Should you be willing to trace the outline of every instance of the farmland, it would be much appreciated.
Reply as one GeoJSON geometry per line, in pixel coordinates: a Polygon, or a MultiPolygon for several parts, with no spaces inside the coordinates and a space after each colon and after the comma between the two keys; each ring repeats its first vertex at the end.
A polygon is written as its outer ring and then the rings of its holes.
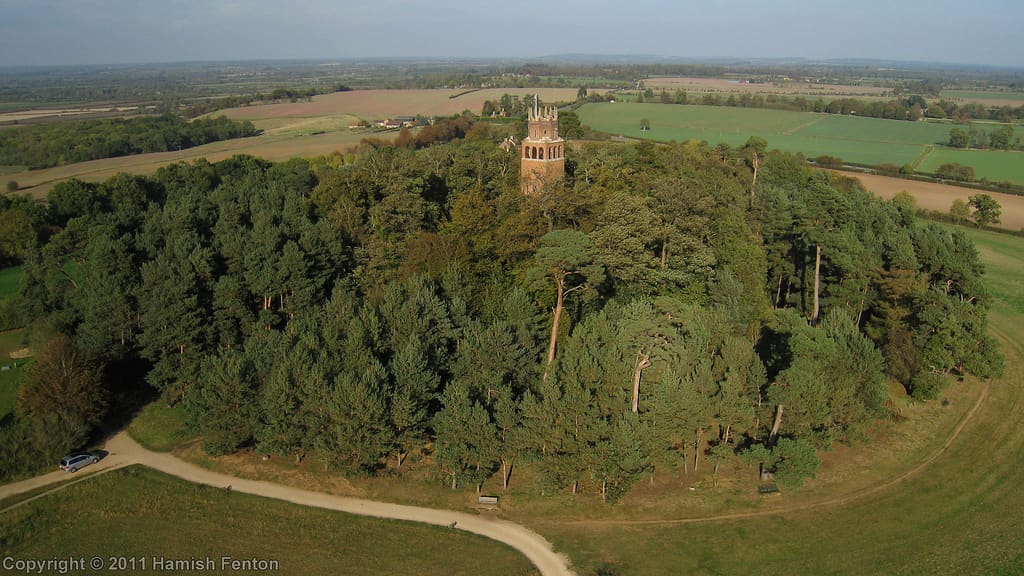
{"type": "MultiPolygon", "coordinates": [[[[915,197],[918,208],[947,213],[954,199],[960,199],[966,202],[969,196],[983,192],[964,187],[869,174],[855,174],[869,191],[884,198],[891,198],[901,192],[906,191],[915,197]]],[[[984,192],[994,198],[1002,206],[1001,227],[1011,230],[1024,230],[1024,196],[989,192],[984,192]]]]}
{"type": "Polygon", "coordinates": [[[283,118],[311,118],[342,114],[346,114],[367,120],[382,119],[394,116],[450,116],[467,110],[476,114],[480,113],[485,101],[499,99],[505,94],[527,97],[537,93],[543,102],[568,102],[576,100],[577,90],[560,88],[497,88],[471,91],[451,89],[364,90],[334,93],[314,97],[311,102],[303,102],[250,106],[219,111],[215,115],[225,115],[234,120],[250,120],[260,129],[260,120],[283,118]]]}
{"type": "Polygon", "coordinates": [[[644,87],[656,90],[679,90],[698,93],[786,95],[787,96],[803,96],[811,98],[860,97],[882,98],[891,94],[890,89],[876,86],[850,85],[778,80],[770,82],[749,82],[739,79],[692,77],[651,77],[644,80],[644,87]]]}
{"type": "MultiPolygon", "coordinates": [[[[582,106],[578,112],[582,123],[601,131],[636,138],[644,138],[664,141],[705,140],[712,144],[724,142],[732,146],[742,145],[751,135],[764,137],[771,147],[811,157],[826,155],[840,158],[848,162],[871,165],[886,164],[900,165],[916,163],[930,148],[948,140],[951,124],[919,122],[900,122],[880,119],[786,111],[726,107],[692,106],[677,106],[657,104],[592,103],[582,106]],[[643,118],[650,120],[650,131],[642,131],[640,125],[643,118]]],[[[1024,183],[1024,174],[1019,166],[1020,154],[1005,156],[984,150],[976,156],[963,156],[975,169],[976,176],[998,181],[1009,180],[1015,183],[1024,183]]]]}
{"type": "Polygon", "coordinates": [[[361,119],[372,120],[403,115],[448,116],[467,110],[480,114],[484,101],[498,99],[505,93],[525,96],[537,93],[544,102],[575,100],[577,90],[552,88],[524,89],[509,88],[480,90],[467,93],[463,90],[374,90],[343,92],[317,96],[308,102],[303,102],[248,106],[218,111],[213,116],[224,115],[234,120],[248,120],[263,133],[259,136],[218,142],[184,150],[97,160],[32,171],[0,167],[5,179],[17,181],[22,190],[37,197],[44,196],[55,183],[73,177],[88,181],[102,181],[119,172],[149,174],[161,167],[176,162],[205,158],[212,162],[225,159],[237,154],[247,154],[277,161],[297,157],[312,157],[350,148],[366,137],[389,138],[396,134],[362,130],[350,130],[349,126],[361,119]]]}
{"type": "Polygon", "coordinates": [[[924,157],[918,169],[924,172],[933,172],[941,165],[947,163],[957,163],[973,167],[978,177],[986,177],[992,181],[998,182],[1007,181],[1017,183],[1024,182],[1024,152],[1020,151],[974,150],[963,150],[944,148],[938,148],[933,150],[924,157]]]}

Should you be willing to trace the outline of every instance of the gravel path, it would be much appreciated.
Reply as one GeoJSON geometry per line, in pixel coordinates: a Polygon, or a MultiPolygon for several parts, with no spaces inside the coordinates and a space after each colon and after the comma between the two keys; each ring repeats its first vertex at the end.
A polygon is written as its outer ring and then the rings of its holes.
{"type": "MultiPolygon", "coordinates": [[[[211,471],[184,461],[170,454],[149,451],[138,444],[124,431],[109,440],[105,448],[110,454],[98,463],[83,469],[75,475],[75,483],[101,473],[132,464],[139,464],[192,482],[221,487],[231,486],[232,491],[242,492],[304,505],[361,515],[418,522],[450,527],[478,534],[509,545],[524,554],[544,576],[568,576],[573,574],[566,557],[553,551],[551,544],[541,536],[520,525],[505,520],[462,512],[403,505],[330,495],[263,481],[250,480],[211,471]]],[[[69,479],[70,475],[62,470],[0,487],[0,499],[40,488],[69,479]]],[[[65,484],[38,495],[34,499],[71,484],[65,484]]],[[[0,512],[19,506],[31,500],[26,500],[0,512]]]]}

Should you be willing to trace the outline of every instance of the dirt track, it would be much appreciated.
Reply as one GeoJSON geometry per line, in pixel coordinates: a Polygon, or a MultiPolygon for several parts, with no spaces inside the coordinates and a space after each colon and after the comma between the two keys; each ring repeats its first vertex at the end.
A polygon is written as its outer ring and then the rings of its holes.
{"type": "MultiPolygon", "coordinates": [[[[184,461],[170,454],[149,451],[139,445],[123,431],[104,446],[110,454],[99,463],[82,470],[79,475],[89,471],[94,475],[131,464],[140,464],[192,482],[221,487],[231,486],[232,490],[304,505],[361,515],[426,523],[450,527],[454,522],[456,528],[481,535],[509,545],[522,553],[546,576],[565,576],[572,575],[567,558],[553,551],[550,543],[539,535],[515,523],[483,515],[386,503],[329,495],[261,481],[249,480],[210,471],[184,461]]],[[[0,499],[69,479],[68,473],[60,471],[21,482],[0,486],[0,499]]]]}

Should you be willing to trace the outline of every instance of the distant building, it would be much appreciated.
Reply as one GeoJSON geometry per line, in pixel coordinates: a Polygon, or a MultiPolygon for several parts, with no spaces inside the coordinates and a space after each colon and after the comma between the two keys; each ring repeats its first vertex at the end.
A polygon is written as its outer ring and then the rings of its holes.
{"type": "Polygon", "coordinates": [[[535,194],[541,191],[544,186],[564,180],[564,150],[565,142],[558,134],[558,109],[554,107],[540,109],[535,98],[535,107],[529,111],[528,124],[528,134],[522,143],[520,182],[523,194],[535,194]]]}

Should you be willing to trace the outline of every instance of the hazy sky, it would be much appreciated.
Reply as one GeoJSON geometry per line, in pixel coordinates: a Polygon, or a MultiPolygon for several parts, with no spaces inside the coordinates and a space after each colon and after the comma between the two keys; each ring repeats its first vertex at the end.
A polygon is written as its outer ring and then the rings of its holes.
{"type": "Polygon", "coordinates": [[[565,53],[638,54],[691,57],[754,57],[869,58],[970,63],[1024,67],[1024,0],[976,0],[969,2],[946,0],[734,0],[697,2],[689,0],[517,0],[502,2],[447,0],[0,0],[0,65],[89,64],[242,59],[327,58],[382,56],[526,57],[565,53]]]}

